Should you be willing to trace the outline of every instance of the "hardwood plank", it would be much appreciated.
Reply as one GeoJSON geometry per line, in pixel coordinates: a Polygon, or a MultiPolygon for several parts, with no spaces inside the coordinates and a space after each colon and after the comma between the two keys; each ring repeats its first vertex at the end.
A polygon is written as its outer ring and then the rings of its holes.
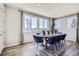
{"type": "Polygon", "coordinates": [[[39,53],[38,55],[38,50],[35,48],[33,48],[33,43],[30,43],[22,45],[15,46],[7,48],[5,48],[2,54],[2,56],[78,56],[79,54],[79,45],[75,43],[71,42],[69,42],[67,41],[65,46],[63,47],[61,47],[61,49],[57,51],[56,50],[54,47],[54,55],[50,49],[46,49],[41,47],[40,45],[39,48],[39,53]]]}

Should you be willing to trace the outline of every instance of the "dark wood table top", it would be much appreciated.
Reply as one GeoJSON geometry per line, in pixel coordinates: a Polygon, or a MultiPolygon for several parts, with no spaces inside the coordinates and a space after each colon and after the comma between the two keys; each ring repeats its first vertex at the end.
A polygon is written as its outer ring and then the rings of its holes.
{"type": "Polygon", "coordinates": [[[42,37],[46,37],[46,38],[54,36],[60,35],[62,34],[55,34],[51,35],[53,34],[47,35],[41,35],[43,34],[37,35],[35,33],[35,36],[42,37]]]}

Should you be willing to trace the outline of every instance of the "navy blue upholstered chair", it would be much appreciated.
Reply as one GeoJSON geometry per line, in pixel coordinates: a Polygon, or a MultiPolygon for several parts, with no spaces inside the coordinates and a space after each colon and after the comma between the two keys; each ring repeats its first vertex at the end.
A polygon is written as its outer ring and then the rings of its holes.
{"type": "Polygon", "coordinates": [[[57,43],[59,48],[63,46],[63,44],[66,44],[65,40],[66,34],[60,34],[62,35],[58,35],[57,43]]]}
{"type": "Polygon", "coordinates": [[[47,31],[47,34],[50,35],[50,31],[47,31]]]}
{"type": "Polygon", "coordinates": [[[53,45],[55,42],[56,36],[52,37],[48,37],[48,44],[53,45]]]}
{"type": "Polygon", "coordinates": [[[56,43],[58,46],[60,50],[61,44],[62,35],[57,35],[56,38],[57,36],[56,43]]]}
{"type": "Polygon", "coordinates": [[[65,40],[66,34],[62,34],[62,40],[65,40]]]}
{"type": "Polygon", "coordinates": [[[62,34],[62,36],[61,41],[65,43],[66,44],[65,40],[66,34],[62,34]]]}
{"type": "MultiPolygon", "coordinates": [[[[53,46],[53,45],[57,43],[56,42],[57,37],[55,36],[51,37],[50,38],[49,36],[48,41],[47,43],[51,45],[52,52],[54,53],[53,46]]],[[[58,47],[56,45],[54,46],[58,47]]]]}
{"type": "Polygon", "coordinates": [[[47,34],[45,32],[45,31],[42,31],[43,35],[47,34]]]}
{"type": "Polygon", "coordinates": [[[39,31],[37,34],[36,32],[36,35],[40,35],[39,31]]]}
{"type": "Polygon", "coordinates": [[[51,34],[55,33],[53,32],[55,31],[51,31],[51,34]]]}
{"type": "Polygon", "coordinates": [[[57,32],[57,34],[62,34],[62,32],[57,32]]]}
{"type": "Polygon", "coordinates": [[[34,42],[37,43],[37,48],[38,50],[38,45],[39,43],[43,43],[43,41],[42,37],[37,36],[33,35],[34,42]]]}

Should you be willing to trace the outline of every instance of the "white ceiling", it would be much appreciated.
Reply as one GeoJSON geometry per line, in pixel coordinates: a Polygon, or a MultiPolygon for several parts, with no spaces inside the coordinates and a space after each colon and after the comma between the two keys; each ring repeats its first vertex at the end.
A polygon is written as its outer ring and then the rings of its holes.
{"type": "Polygon", "coordinates": [[[55,18],[65,16],[79,12],[79,4],[77,3],[68,3],[70,4],[66,3],[40,3],[40,6],[38,6],[38,3],[12,3],[8,4],[5,5],[7,5],[19,8],[23,9],[27,11],[39,14],[46,16],[55,18]]]}

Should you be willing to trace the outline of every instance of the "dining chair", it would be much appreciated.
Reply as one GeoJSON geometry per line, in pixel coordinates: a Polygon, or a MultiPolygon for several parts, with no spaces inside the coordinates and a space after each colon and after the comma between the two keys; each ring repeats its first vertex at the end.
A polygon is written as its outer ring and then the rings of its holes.
{"type": "Polygon", "coordinates": [[[57,32],[57,34],[62,34],[62,32],[57,32]]]}
{"type": "Polygon", "coordinates": [[[45,32],[45,31],[42,31],[43,35],[47,34],[45,32]]]}
{"type": "Polygon", "coordinates": [[[56,43],[59,49],[61,48],[62,44],[61,43],[62,35],[58,35],[55,37],[58,37],[54,40],[56,40],[56,43]]]}
{"type": "Polygon", "coordinates": [[[43,41],[42,37],[37,36],[33,35],[34,43],[37,43],[37,50],[38,48],[38,44],[42,43],[41,44],[44,42],[43,41]]]}
{"type": "Polygon", "coordinates": [[[62,34],[62,38],[61,39],[62,43],[66,44],[65,40],[66,34],[62,34]]]}
{"type": "Polygon", "coordinates": [[[50,31],[47,31],[47,34],[50,35],[50,31]]]}
{"type": "Polygon", "coordinates": [[[37,36],[33,35],[34,41],[34,45],[36,42],[37,46],[37,54],[39,55],[40,54],[38,46],[38,44],[42,44],[43,42],[42,37],[37,36]]]}
{"type": "Polygon", "coordinates": [[[37,34],[36,32],[36,35],[40,35],[39,31],[37,34]]]}
{"type": "Polygon", "coordinates": [[[54,30],[55,35],[58,31],[59,30],[54,30]]]}
{"type": "Polygon", "coordinates": [[[55,32],[51,31],[51,35],[52,34],[55,32]]]}
{"type": "Polygon", "coordinates": [[[55,47],[57,47],[56,44],[56,40],[54,40],[58,38],[55,36],[52,37],[48,37],[48,42],[47,42],[51,47],[52,52],[54,53],[53,45],[55,44],[55,47]]]}

